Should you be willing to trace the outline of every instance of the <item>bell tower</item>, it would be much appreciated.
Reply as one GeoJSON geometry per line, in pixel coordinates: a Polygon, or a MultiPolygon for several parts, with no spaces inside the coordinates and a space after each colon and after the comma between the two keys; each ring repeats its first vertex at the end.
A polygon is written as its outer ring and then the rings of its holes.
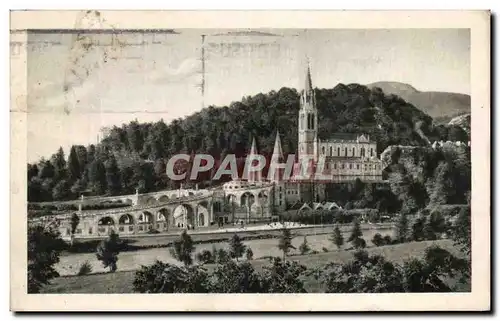
{"type": "Polygon", "coordinates": [[[309,64],[308,62],[304,88],[301,94],[300,101],[298,139],[298,157],[299,161],[304,158],[304,156],[312,157],[316,162],[318,157],[317,146],[317,137],[318,121],[315,96],[312,84],[309,64]]]}

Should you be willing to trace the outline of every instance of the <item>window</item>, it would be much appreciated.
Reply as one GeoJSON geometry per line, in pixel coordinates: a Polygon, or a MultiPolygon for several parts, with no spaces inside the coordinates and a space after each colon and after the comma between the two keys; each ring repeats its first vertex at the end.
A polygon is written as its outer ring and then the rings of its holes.
{"type": "Polygon", "coordinates": [[[315,116],[314,114],[310,115],[312,116],[311,119],[312,117],[311,128],[312,129],[314,130],[315,128],[315,116]]]}
{"type": "Polygon", "coordinates": [[[340,156],[340,147],[338,147],[337,150],[337,156],[340,156]]]}
{"type": "Polygon", "coordinates": [[[374,151],[372,147],[370,151],[371,157],[373,157],[373,156],[374,151]]]}
{"type": "Polygon", "coordinates": [[[359,170],[360,169],[360,165],[358,163],[357,165],[357,169],[359,170]]]}
{"type": "Polygon", "coordinates": [[[345,149],[345,156],[347,156],[348,150],[346,146],[345,149]]]}
{"type": "Polygon", "coordinates": [[[301,130],[305,129],[304,122],[304,116],[306,115],[302,114],[300,116],[300,129],[303,129],[301,130]]]}
{"type": "Polygon", "coordinates": [[[92,234],[93,232],[92,228],[89,228],[88,234],[92,234]]]}
{"type": "Polygon", "coordinates": [[[325,155],[326,151],[325,153],[325,148],[323,145],[322,150],[322,154],[325,155]]]}
{"type": "Polygon", "coordinates": [[[334,163],[334,169],[338,168],[337,167],[336,165],[338,164],[334,163]]]}
{"type": "Polygon", "coordinates": [[[352,156],[355,156],[355,149],[353,146],[352,151],[352,156]]]}
{"type": "Polygon", "coordinates": [[[352,169],[352,163],[349,164],[349,169],[352,169]]]}
{"type": "Polygon", "coordinates": [[[333,147],[330,146],[330,156],[333,156],[333,147]]]}

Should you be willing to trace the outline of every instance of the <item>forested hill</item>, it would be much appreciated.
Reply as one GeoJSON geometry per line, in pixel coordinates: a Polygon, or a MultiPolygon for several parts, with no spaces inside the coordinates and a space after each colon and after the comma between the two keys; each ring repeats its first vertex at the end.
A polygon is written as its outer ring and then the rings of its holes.
{"type": "MultiPolygon", "coordinates": [[[[137,186],[144,192],[164,188],[172,183],[165,179],[164,161],[176,153],[209,153],[219,158],[231,152],[243,157],[250,148],[251,137],[256,137],[259,153],[267,154],[272,151],[277,129],[280,133],[284,154],[296,153],[297,143],[297,126],[299,106],[299,94],[295,89],[283,88],[277,91],[245,97],[239,102],[234,102],[228,107],[209,107],[183,119],[174,120],[168,125],[162,121],[142,124],[135,122],[112,128],[108,136],[97,146],[74,146],[66,159],[61,149],[48,160],[42,160],[37,164],[28,165],[29,201],[71,198],[85,191],[94,194],[113,194],[132,193],[137,186]]],[[[371,138],[377,140],[379,153],[390,145],[426,145],[428,140],[467,140],[467,134],[458,126],[433,126],[432,118],[395,95],[386,95],[378,88],[369,89],[365,86],[354,84],[346,85],[340,84],[332,89],[315,89],[317,105],[319,112],[319,138],[326,139],[335,132],[370,134],[371,138]]]]}

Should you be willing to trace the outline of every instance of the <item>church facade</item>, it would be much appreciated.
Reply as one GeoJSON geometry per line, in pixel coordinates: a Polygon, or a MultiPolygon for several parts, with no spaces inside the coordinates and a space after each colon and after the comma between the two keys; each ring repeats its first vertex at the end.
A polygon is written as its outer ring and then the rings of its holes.
{"type": "MultiPolygon", "coordinates": [[[[327,140],[318,139],[318,112],[309,68],[308,66],[303,90],[301,94],[298,127],[298,149],[290,178],[284,174],[284,168],[280,168],[269,177],[264,178],[261,171],[248,171],[246,181],[232,181],[224,184],[223,188],[226,194],[234,200],[237,205],[248,208],[248,213],[244,214],[247,218],[253,217],[256,212],[260,218],[270,218],[272,212],[286,210],[289,206],[306,202],[311,203],[316,203],[336,200],[326,200],[326,184],[349,182],[359,179],[365,182],[377,182],[382,180],[382,163],[377,154],[377,142],[372,140],[370,136],[363,133],[354,134],[340,133],[334,135],[327,140]],[[303,171],[305,159],[309,161],[306,173],[303,171]],[[321,173],[321,177],[315,176],[314,173],[321,173]],[[252,209],[257,210],[254,214],[252,209]]],[[[278,130],[275,140],[271,163],[285,164],[287,160],[284,156],[281,145],[281,139],[278,130]]],[[[258,154],[257,147],[254,139],[247,157],[258,154]]]]}

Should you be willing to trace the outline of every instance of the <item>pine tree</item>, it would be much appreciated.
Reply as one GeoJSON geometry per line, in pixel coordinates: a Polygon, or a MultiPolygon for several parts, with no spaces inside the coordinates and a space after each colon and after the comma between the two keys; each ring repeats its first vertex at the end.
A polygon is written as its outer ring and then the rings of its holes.
{"type": "Polygon", "coordinates": [[[192,239],[185,229],[181,234],[178,240],[174,241],[173,248],[170,249],[171,255],[186,266],[192,265],[193,261],[192,254],[194,250],[194,244],[192,239]]]}
{"type": "Polygon", "coordinates": [[[119,169],[115,158],[113,154],[111,154],[106,162],[105,166],[106,174],[107,190],[109,194],[114,195],[118,194],[120,192],[121,188],[121,179],[119,169]]]}
{"type": "Polygon", "coordinates": [[[290,250],[291,249],[295,249],[295,248],[292,244],[292,238],[290,230],[288,228],[284,227],[282,230],[282,234],[279,241],[278,247],[283,253],[283,260],[285,260],[290,250]]]}
{"type": "Polygon", "coordinates": [[[95,194],[99,195],[103,194],[106,190],[106,170],[104,165],[99,159],[95,159],[90,165],[89,174],[89,184],[95,194]]]}
{"type": "Polygon", "coordinates": [[[405,212],[401,212],[400,215],[399,219],[396,226],[396,238],[397,242],[402,243],[406,242],[408,238],[408,226],[409,224],[407,216],[405,212]]]}
{"type": "Polygon", "coordinates": [[[302,255],[307,254],[310,250],[310,248],[307,241],[307,237],[305,236],[304,235],[304,239],[302,244],[300,245],[299,250],[302,255]]]}
{"type": "Polygon", "coordinates": [[[60,253],[63,248],[63,244],[58,231],[50,226],[33,225],[28,227],[27,243],[28,247],[28,267],[27,271],[28,287],[28,293],[39,293],[41,288],[45,285],[49,283],[51,279],[60,276],[54,267],[55,264],[59,262],[60,253]]]}
{"type": "Polygon", "coordinates": [[[357,248],[362,247],[362,231],[360,225],[360,223],[358,219],[355,219],[353,223],[353,228],[350,237],[349,236],[348,242],[352,242],[355,248],[356,247],[357,248]]]}
{"type": "Polygon", "coordinates": [[[110,267],[110,272],[114,272],[117,270],[117,266],[118,256],[121,244],[121,241],[118,234],[112,230],[107,239],[103,240],[99,245],[96,252],[97,259],[102,262],[102,263],[105,268],[110,267]]]}
{"type": "Polygon", "coordinates": [[[230,249],[231,257],[236,258],[237,261],[245,253],[246,247],[242,242],[240,237],[236,234],[235,233],[230,241],[230,249]]]}
{"type": "Polygon", "coordinates": [[[71,246],[73,245],[74,241],[74,235],[78,226],[80,222],[80,219],[77,213],[73,213],[73,214],[71,217],[71,222],[70,220],[71,228],[71,246]]]}
{"type": "Polygon", "coordinates": [[[340,250],[344,243],[344,239],[342,234],[338,226],[335,226],[333,233],[333,234],[330,240],[336,245],[339,250],[340,250]]]}
{"type": "Polygon", "coordinates": [[[67,165],[68,166],[68,170],[69,178],[70,182],[74,182],[81,177],[82,172],[79,161],[75,145],[73,145],[70,150],[70,152],[67,165]]]}
{"type": "Polygon", "coordinates": [[[57,153],[52,155],[51,160],[51,162],[54,168],[55,172],[55,177],[58,181],[66,177],[66,162],[64,152],[62,148],[63,147],[60,147],[57,153]]]}

